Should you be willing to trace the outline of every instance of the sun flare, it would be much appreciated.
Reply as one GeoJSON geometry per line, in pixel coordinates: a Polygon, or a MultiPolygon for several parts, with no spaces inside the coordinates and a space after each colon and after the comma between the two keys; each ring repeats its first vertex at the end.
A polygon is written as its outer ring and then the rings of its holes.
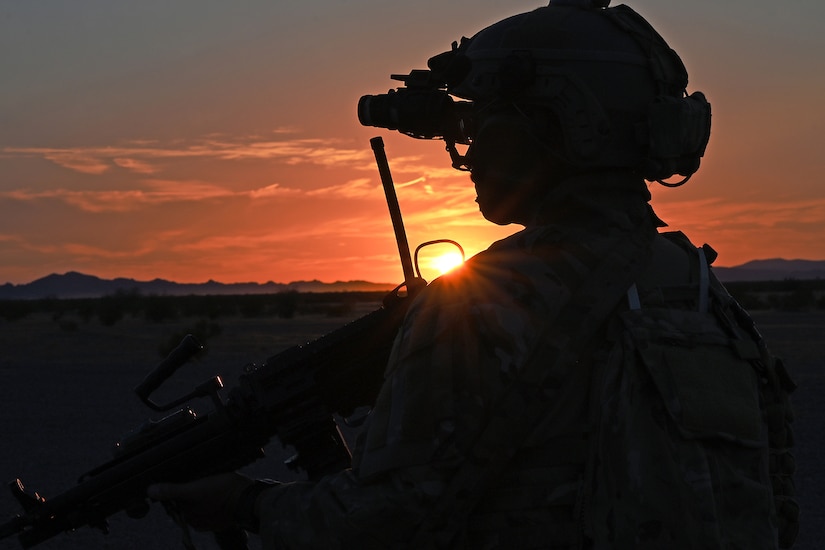
{"type": "Polygon", "coordinates": [[[452,251],[440,255],[433,258],[431,264],[433,268],[439,272],[439,274],[444,274],[461,265],[464,261],[460,252],[456,251],[452,251]]]}

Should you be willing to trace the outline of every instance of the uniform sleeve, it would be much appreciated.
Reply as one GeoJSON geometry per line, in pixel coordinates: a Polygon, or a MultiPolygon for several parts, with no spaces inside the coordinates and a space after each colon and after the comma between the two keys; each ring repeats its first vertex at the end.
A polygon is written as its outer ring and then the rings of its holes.
{"type": "Polygon", "coordinates": [[[550,313],[558,292],[542,293],[524,282],[535,278],[509,273],[487,273],[476,263],[461,272],[433,282],[414,304],[396,340],[381,391],[354,456],[353,468],[313,483],[301,482],[280,485],[264,493],[258,507],[264,548],[384,548],[398,542],[409,541],[464,460],[476,435],[483,429],[491,407],[509,376],[516,376],[520,365],[524,364],[541,323],[536,319],[550,313]]]}

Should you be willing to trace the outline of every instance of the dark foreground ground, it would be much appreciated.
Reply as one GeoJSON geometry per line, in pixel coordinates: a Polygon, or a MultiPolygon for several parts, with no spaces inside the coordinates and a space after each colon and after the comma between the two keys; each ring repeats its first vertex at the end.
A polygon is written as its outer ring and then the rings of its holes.
{"type": "MultiPolygon", "coordinates": [[[[102,327],[95,321],[78,324],[75,330],[66,330],[44,314],[10,322],[0,321],[0,482],[21,478],[29,487],[48,497],[70,488],[79,475],[109,458],[111,445],[129,430],[152,416],[130,391],[159,360],[157,348],[169,335],[187,329],[187,320],[157,324],[126,318],[112,327],[102,327]]],[[[755,313],[756,319],[775,352],[784,357],[799,386],[795,395],[798,474],[796,480],[804,515],[797,549],[810,550],[825,548],[825,472],[821,466],[825,451],[825,399],[825,313],[755,313]]],[[[214,374],[222,374],[230,387],[246,363],[263,359],[291,345],[301,343],[343,324],[348,319],[305,316],[290,320],[218,319],[223,332],[208,342],[209,352],[170,381],[166,397],[182,391],[214,374]]],[[[158,506],[139,522],[119,513],[110,519],[111,533],[106,536],[88,528],[52,539],[36,548],[49,549],[182,549],[179,530],[158,506]]],[[[270,456],[253,467],[251,474],[284,479],[290,476],[280,462],[289,455],[273,444],[267,451],[270,456]]],[[[0,488],[0,524],[19,510],[8,492],[0,488]]],[[[196,547],[204,549],[218,548],[209,537],[196,536],[196,547]]],[[[0,540],[0,549],[19,548],[16,539],[0,540]]],[[[259,547],[253,538],[251,548],[259,547]]],[[[366,311],[354,311],[354,317],[366,311]]]]}

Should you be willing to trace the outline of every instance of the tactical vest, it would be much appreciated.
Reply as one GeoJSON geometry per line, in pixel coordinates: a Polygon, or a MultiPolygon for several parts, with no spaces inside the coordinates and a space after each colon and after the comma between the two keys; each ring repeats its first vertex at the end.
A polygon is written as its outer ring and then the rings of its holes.
{"type": "MultiPolygon", "coordinates": [[[[570,409],[568,430],[547,437],[540,421],[522,441],[508,432],[531,415],[514,402],[501,416],[500,427],[487,430],[490,447],[500,440],[519,442],[502,467],[480,463],[464,467],[447,497],[454,503],[435,512],[432,517],[442,519],[427,526],[432,538],[426,547],[449,548],[658,549],[791,548],[798,529],[798,507],[793,497],[789,394],[794,386],[781,363],[770,354],[750,319],[707,269],[709,248],[697,249],[679,232],[658,236],[688,252],[690,279],[675,281],[657,276],[648,277],[656,286],[631,286],[626,302],[614,310],[565,375],[580,377],[564,386],[574,390],[561,398],[570,409]],[[447,526],[450,521],[464,524],[458,535],[447,526]],[[476,478],[493,473],[494,478],[478,483],[476,478]]],[[[565,309],[554,326],[579,323],[575,307],[565,309]]],[[[669,260],[655,254],[647,272],[660,270],[669,260]]],[[[554,359],[548,366],[570,363],[554,359]]],[[[490,455],[479,449],[478,457],[490,455]]]]}
{"type": "Polygon", "coordinates": [[[616,314],[609,329],[614,351],[594,372],[593,425],[584,506],[586,539],[595,549],[771,549],[792,547],[797,534],[799,507],[793,499],[794,460],[789,451],[793,443],[790,428],[792,417],[788,397],[795,387],[781,362],[770,354],[752,321],[707,268],[710,247],[696,248],[679,232],[663,235],[689,253],[695,277],[685,284],[652,289],[640,299],[635,286],[630,289],[627,309],[616,314]]]}

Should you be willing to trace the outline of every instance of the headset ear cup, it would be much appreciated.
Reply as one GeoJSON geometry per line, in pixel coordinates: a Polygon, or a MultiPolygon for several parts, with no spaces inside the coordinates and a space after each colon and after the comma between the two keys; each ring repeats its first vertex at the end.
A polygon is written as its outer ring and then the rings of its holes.
{"type": "Polygon", "coordinates": [[[651,181],[667,179],[677,174],[688,178],[699,169],[700,162],[710,138],[711,110],[710,104],[701,92],[695,92],[689,96],[680,98],[660,96],[652,103],[648,112],[647,123],[643,131],[643,142],[647,142],[647,156],[644,168],[644,177],[651,181]]]}

